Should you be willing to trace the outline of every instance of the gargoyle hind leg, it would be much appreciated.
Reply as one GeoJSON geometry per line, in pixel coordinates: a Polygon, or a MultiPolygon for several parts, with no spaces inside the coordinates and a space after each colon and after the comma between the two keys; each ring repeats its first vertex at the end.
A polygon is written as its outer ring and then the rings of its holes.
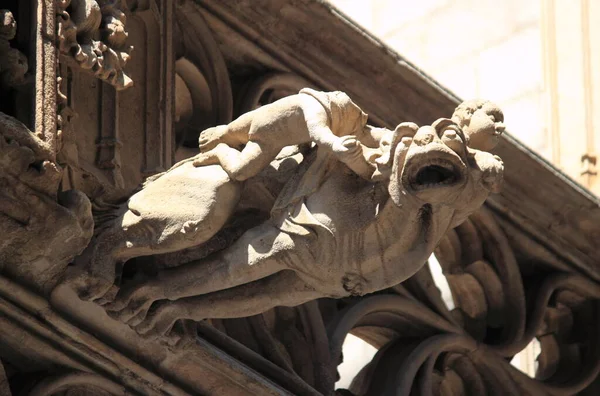
{"type": "Polygon", "coordinates": [[[161,301],[153,311],[147,315],[145,319],[135,327],[136,331],[145,337],[154,338],[167,334],[171,329],[176,321],[180,319],[188,319],[199,321],[209,318],[234,318],[245,317],[258,314],[277,306],[296,306],[323,296],[309,287],[292,270],[285,270],[264,278],[247,284],[205,295],[185,298],[175,301],[161,301]]]}
{"type": "Polygon", "coordinates": [[[123,230],[118,225],[122,217],[122,215],[111,221],[111,225],[96,235],[87,247],[79,256],[75,258],[73,266],[68,268],[65,278],[64,283],[69,284],[82,300],[92,301],[104,297],[112,288],[115,280],[116,266],[119,261],[119,252],[123,251],[126,247],[125,243],[126,237],[123,230]]]}
{"type": "Polygon", "coordinates": [[[242,181],[254,176],[264,169],[277,155],[279,150],[273,149],[261,143],[251,141],[240,151],[225,144],[221,143],[209,151],[196,156],[194,162],[194,166],[200,166],[216,164],[220,164],[232,180],[242,181]]]}
{"type": "Polygon", "coordinates": [[[123,285],[114,302],[105,307],[114,318],[134,326],[144,320],[153,302],[160,300],[169,300],[174,301],[184,298],[202,295],[227,289],[252,282],[286,269],[283,261],[279,259],[280,254],[294,248],[294,243],[290,236],[267,223],[248,231],[228,249],[201,260],[191,262],[175,268],[162,271],[153,279],[123,285]]]}

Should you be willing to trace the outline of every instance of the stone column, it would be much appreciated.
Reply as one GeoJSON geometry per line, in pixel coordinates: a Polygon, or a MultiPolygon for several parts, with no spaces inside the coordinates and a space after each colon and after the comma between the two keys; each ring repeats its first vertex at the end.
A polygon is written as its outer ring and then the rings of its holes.
{"type": "Polygon", "coordinates": [[[566,0],[542,0],[542,29],[544,52],[545,81],[547,96],[547,123],[552,139],[552,161],[571,176],[596,193],[600,193],[600,180],[598,176],[597,156],[600,146],[600,56],[600,27],[596,22],[600,17],[600,3],[589,0],[570,1],[566,0]]]}

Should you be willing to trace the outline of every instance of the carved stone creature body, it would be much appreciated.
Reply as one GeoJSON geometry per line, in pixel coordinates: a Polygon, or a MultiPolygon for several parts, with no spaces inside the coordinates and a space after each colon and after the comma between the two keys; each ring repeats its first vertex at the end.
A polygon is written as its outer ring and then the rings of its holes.
{"type": "MultiPolygon", "coordinates": [[[[491,178],[499,184],[502,174],[502,162],[490,154],[467,148],[463,133],[451,120],[441,119],[432,126],[421,127],[412,139],[398,139],[390,148],[393,160],[389,179],[376,183],[359,178],[331,155],[320,150],[288,184],[281,193],[269,221],[248,231],[230,247],[206,258],[163,271],[151,280],[124,285],[113,303],[106,306],[107,310],[142,334],[158,336],[167,333],[177,319],[231,318],[256,314],[276,306],[294,306],[319,297],[339,297],[369,293],[395,285],[411,276],[423,265],[444,233],[463,220],[483,203],[489,193],[491,178]],[[149,313],[150,305],[159,300],[159,305],[149,313]]],[[[190,189],[212,190],[201,194],[211,194],[204,222],[197,229],[219,227],[224,213],[210,214],[235,197],[229,195],[240,184],[223,178],[211,185],[179,184],[174,174],[162,178],[164,185],[150,183],[144,190],[148,200],[132,198],[129,211],[118,221],[136,216],[134,203],[142,204],[156,212],[148,218],[140,217],[135,228],[121,227],[117,221],[111,234],[132,242],[131,249],[147,253],[164,251],[161,218],[170,217],[174,205],[181,205],[178,197],[190,189]]],[[[199,172],[208,180],[218,167],[193,168],[187,165],[177,172],[183,179],[199,172]]],[[[104,246],[103,253],[109,257],[114,254],[104,246]]],[[[198,242],[208,234],[193,239],[198,242]]]]}
{"type": "MultiPolygon", "coordinates": [[[[245,180],[256,175],[268,165],[285,146],[303,144],[312,142],[336,154],[338,158],[352,168],[356,157],[360,152],[358,141],[368,145],[376,143],[370,136],[363,136],[368,116],[343,92],[319,92],[306,88],[298,94],[286,97],[268,105],[259,108],[243,115],[229,124],[210,128],[202,132],[199,141],[200,149],[203,153],[195,157],[194,164],[198,166],[210,164],[220,164],[233,180],[245,180]]],[[[359,169],[354,169],[359,173],[366,173],[359,169]]]]}
{"type": "Polygon", "coordinates": [[[167,173],[169,177],[159,178],[131,197],[125,206],[117,209],[116,213],[109,211],[107,215],[113,217],[96,229],[96,237],[83,253],[76,261],[76,267],[71,270],[70,279],[82,298],[94,300],[104,296],[115,281],[115,266],[135,257],[172,252],[199,245],[208,240],[220,230],[233,212],[238,201],[241,189],[241,183],[231,181],[220,166],[211,166],[194,168],[191,161],[167,173]]]}

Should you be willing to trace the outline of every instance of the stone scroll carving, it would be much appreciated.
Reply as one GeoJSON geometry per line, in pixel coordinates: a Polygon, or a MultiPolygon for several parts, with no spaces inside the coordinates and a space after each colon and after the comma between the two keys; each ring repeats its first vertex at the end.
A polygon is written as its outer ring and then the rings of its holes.
{"type": "Polygon", "coordinates": [[[123,70],[133,48],[126,43],[128,34],[125,29],[126,17],[123,11],[122,0],[57,0],[58,50],[68,59],[73,60],[75,65],[94,74],[98,78],[114,86],[118,91],[130,87],[133,83],[132,79],[123,70]]]}
{"type": "Polygon", "coordinates": [[[10,116],[0,113],[0,168],[2,176],[0,180],[0,230],[3,236],[0,246],[0,270],[15,274],[19,274],[26,279],[37,275],[40,284],[50,280],[51,276],[58,276],[72,258],[83,250],[92,236],[93,224],[90,202],[84,194],[76,191],[59,192],[59,185],[62,175],[62,169],[52,160],[53,154],[50,146],[28,130],[26,126],[10,116]]]}
{"type": "MultiPolygon", "coordinates": [[[[419,394],[464,395],[524,394],[537,395],[573,395],[588,387],[600,372],[600,351],[598,344],[600,320],[591,312],[597,312],[600,289],[597,283],[578,274],[537,271],[531,279],[523,279],[519,264],[504,232],[488,209],[483,208],[441,240],[436,253],[450,288],[455,306],[450,310],[444,302],[427,265],[407,281],[388,290],[385,294],[373,295],[351,302],[328,322],[328,335],[332,360],[340,363],[343,340],[350,331],[378,348],[378,352],[354,379],[348,389],[338,390],[341,395],[406,395],[419,394]],[[534,379],[520,371],[508,362],[534,339],[539,340],[541,352],[537,358],[538,365],[534,379]]],[[[329,383],[325,393],[333,392],[333,383],[329,383]]]]}
{"type": "Polygon", "coordinates": [[[342,92],[323,93],[306,89],[243,115],[228,125],[210,129],[200,134],[201,153],[152,178],[125,204],[98,211],[96,236],[70,270],[67,280],[82,298],[102,303],[110,314],[147,336],[165,335],[178,319],[234,318],[258,314],[276,306],[294,306],[322,297],[359,296],[396,285],[418,272],[447,230],[463,222],[502,183],[503,161],[486,151],[503,129],[501,110],[489,102],[467,102],[457,109],[453,119],[439,119],[431,125],[400,124],[394,131],[366,125],[367,116],[342,92]],[[157,272],[145,270],[140,261],[136,276],[122,280],[120,268],[129,259],[208,245],[213,237],[249,210],[266,213],[266,221],[251,227],[228,247],[157,272]],[[306,148],[287,158],[298,166],[279,168],[289,180],[281,190],[268,192],[277,199],[263,201],[247,200],[244,192],[270,164],[283,145],[303,144],[306,148]]]}

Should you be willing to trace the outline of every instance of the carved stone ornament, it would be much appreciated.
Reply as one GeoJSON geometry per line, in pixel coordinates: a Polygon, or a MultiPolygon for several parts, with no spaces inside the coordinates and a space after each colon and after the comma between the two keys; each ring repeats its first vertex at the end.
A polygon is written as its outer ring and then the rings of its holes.
{"type": "Polygon", "coordinates": [[[128,34],[125,29],[126,17],[123,11],[122,0],[57,0],[56,6],[58,31],[58,48],[60,53],[70,59],[82,69],[91,72],[98,78],[114,86],[118,91],[130,87],[133,83],[132,79],[123,71],[133,47],[126,44],[128,34]]]}
{"type": "Polygon", "coordinates": [[[51,282],[53,277],[59,276],[71,259],[85,248],[92,236],[93,224],[91,213],[91,204],[85,195],[77,191],[59,192],[59,184],[63,173],[58,165],[51,160],[53,154],[47,143],[41,140],[16,119],[0,113],[0,189],[0,231],[3,236],[0,245],[0,270],[29,278],[37,276],[40,283],[51,282]],[[39,269],[41,273],[35,273],[35,269],[39,269]]]}
{"type": "Polygon", "coordinates": [[[127,392],[125,388],[99,375],[81,372],[75,372],[57,376],[48,377],[36,384],[28,393],[31,396],[73,395],[108,396],[126,395],[127,392]]]}
{"type": "Polygon", "coordinates": [[[276,306],[296,306],[318,298],[358,296],[394,286],[418,272],[446,232],[461,223],[484,202],[490,191],[498,191],[502,181],[503,161],[480,148],[490,149],[503,129],[501,110],[490,102],[468,102],[458,108],[453,120],[443,118],[423,127],[406,121],[393,130],[366,125],[367,115],[344,93],[303,89],[297,94],[276,101],[243,115],[231,123],[206,130],[200,136],[201,153],[152,178],[126,204],[97,211],[96,236],[70,270],[67,282],[76,289],[80,297],[101,303],[112,316],[132,326],[140,334],[151,337],[166,335],[178,319],[198,321],[208,318],[239,318],[261,313],[276,306]],[[137,276],[119,284],[121,266],[132,258],[210,246],[212,238],[249,210],[270,213],[264,222],[254,225],[221,252],[204,251],[204,257],[153,273],[139,266],[137,276]],[[248,200],[244,189],[263,183],[273,160],[284,146],[299,144],[305,148],[283,160],[299,165],[271,170],[289,180],[275,195],[276,200],[248,200]]]}
{"type": "Polygon", "coordinates": [[[596,395],[600,384],[600,274],[597,263],[600,216],[600,201],[565,178],[506,133],[501,108],[485,100],[460,101],[383,44],[348,21],[327,2],[316,0],[48,0],[9,1],[0,21],[0,89],[4,95],[0,112],[0,396],[42,395],[262,395],[345,396],[596,395]],[[361,369],[347,347],[353,335],[376,349],[361,369]]]}
{"type": "Polygon", "coordinates": [[[0,84],[10,87],[19,85],[26,82],[25,76],[28,69],[28,62],[25,55],[16,49],[12,48],[9,41],[15,39],[17,27],[15,19],[12,13],[7,10],[0,10],[0,84]]]}
{"type": "Polygon", "coordinates": [[[411,395],[415,394],[460,395],[573,395],[590,385],[600,370],[599,320],[588,316],[597,308],[600,289],[594,282],[576,274],[556,273],[549,275],[535,273],[536,282],[525,284],[516,259],[506,236],[488,209],[481,209],[443,238],[435,252],[449,286],[455,306],[452,310],[446,305],[434,280],[430,267],[426,266],[405,282],[387,290],[385,294],[373,295],[351,302],[329,321],[327,331],[332,359],[341,361],[342,344],[349,331],[377,347],[378,352],[354,379],[345,395],[411,395]],[[535,378],[531,378],[510,364],[510,359],[536,338],[540,343],[540,353],[537,359],[538,366],[535,378]]]}

